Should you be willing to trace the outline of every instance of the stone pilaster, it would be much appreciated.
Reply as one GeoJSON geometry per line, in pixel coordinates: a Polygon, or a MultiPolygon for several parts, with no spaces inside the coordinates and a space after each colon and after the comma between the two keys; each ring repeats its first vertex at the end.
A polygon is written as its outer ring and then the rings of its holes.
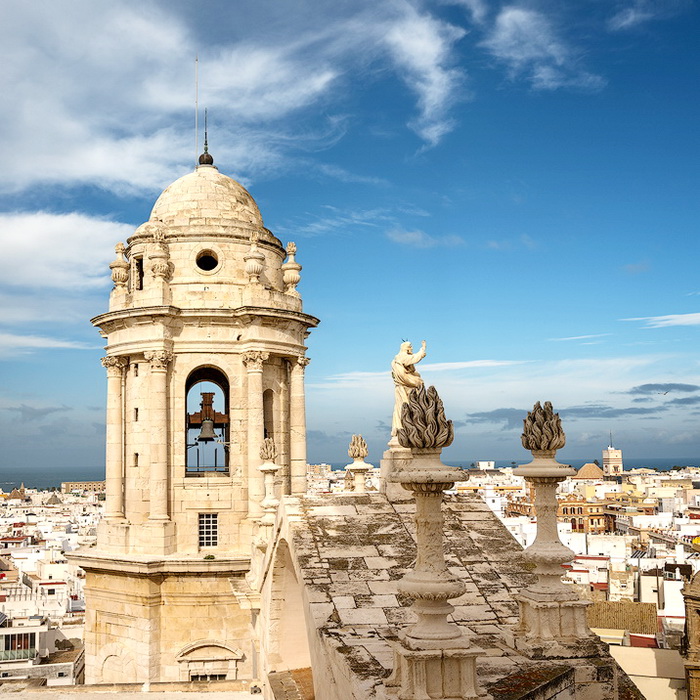
{"type": "Polygon", "coordinates": [[[306,430],[304,376],[306,367],[310,361],[308,357],[301,356],[291,361],[290,394],[290,450],[291,494],[304,494],[306,490],[307,457],[306,450],[306,430]]]}
{"type": "Polygon", "coordinates": [[[106,489],[105,518],[111,520],[124,520],[123,474],[124,463],[123,386],[125,368],[127,364],[125,357],[107,356],[100,360],[107,371],[106,449],[106,489]]]}
{"type": "Polygon", "coordinates": [[[269,357],[269,353],[260,351],[248,351],[243,354],[243,361],[247,370],[247,418],[248,468],[247,472],[248,480],[248,513],[251,518],[258,518],[262,511],[261,503],[264,495],[264,488],[262,475],[259,469],[261,464],[260,451],[262,447],[264,438],[263,376],[263,364],[269,357]]]}
{"type": "Polygon", "coordinates": [[[151,445],[150,480],[150,499],[149,520],[156,521],[169,521],[168,500],[168,439],[170,428],[168,421],[167,387],[168,367],[173,357],[171,352],[162,350],[145,352],[144,356],[150,365],[150,374],[149,389],[151,445]]]}

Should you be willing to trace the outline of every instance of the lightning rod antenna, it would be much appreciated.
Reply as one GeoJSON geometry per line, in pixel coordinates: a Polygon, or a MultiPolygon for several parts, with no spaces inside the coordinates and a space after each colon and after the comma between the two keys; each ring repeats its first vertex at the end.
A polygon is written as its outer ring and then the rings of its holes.
{"type": "Polygon", "coordinates": [[[205,119],[204,126],[204,153],[208,153],[208,110],[209,109],[205,108],[205,112],[204,119],[205,119]]]}
{"type": "Polygon", "coordinates": [[[195,62],[195,163],[196,165],[199,154],[198,139],[198,98],[199,68],[198,55],[196,55],[195,62]]]}

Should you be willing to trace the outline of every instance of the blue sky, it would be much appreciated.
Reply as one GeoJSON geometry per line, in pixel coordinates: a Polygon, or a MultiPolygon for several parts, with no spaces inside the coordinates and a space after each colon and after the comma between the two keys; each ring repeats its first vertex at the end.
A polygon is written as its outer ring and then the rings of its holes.
{"type": "Polygon", "coordinates": [[[192,168],[195,152],[193,124],[194,56],[199,55],[200,106],[209,108],[211,150],[221,171],[243,182],[256,198],[267,226],[283,240],[297,242],[305,310],[323,321],[308,340],[307,403],[310,460],[344,461],[350,434],[363,433],[376,463],[386,443],[393,399],[388,365],[403,338],[428,341],[428,355],[419,367],[427,382],[436,385],[457,428],[447,459],[527,459],[519,441],[521,419],[536,400],[551,400],[562,416],[568,442],[561,458],[598,459],[610,432],[626,456],[700,459],[700,407],[698,243],[700,12],[691,0],[596,0],[496,3],[489,0],[177,2],[61,0],[49,3],[4,2],[0,8],[0,51],[3,61],[0,115],[0,428],[4,443],[1,460],[12,466],[83,466],[103,463],[105,381],[100,338],[87,319],[106,310],[113,245],[146,219],[160,190],[192,168]]]}

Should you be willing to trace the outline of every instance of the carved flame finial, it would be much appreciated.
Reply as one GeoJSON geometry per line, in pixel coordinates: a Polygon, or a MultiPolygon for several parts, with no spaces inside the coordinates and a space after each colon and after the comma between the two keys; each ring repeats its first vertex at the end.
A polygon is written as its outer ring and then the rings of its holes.
{"type": "Polygon", "coordinates": [[[411,390],[408,402],[402,406],[401,419],[401,427],[398,431],[397,437],[401,446],[409,448],[441,449],[450,445],[454,438],[454,430],[452,422],[446,418],[443,403],[433,385],[426,390],[425,385],[421,387],[411,390]]]}
{"type": "Polygon", "coordinates": [[[362,460],[368,455],[368,448],[366,442],[361,435],[353,435],[350,442],[348,452],[348,456],[355,460],[359,459],[362,460]]]}
{"type": "Polygon", "coordinates": [[[564,447],[566,442],[565,434],[562,428],[559,414],[554,412],[551,402],[546,401],[543,408],[538,401],[524,420],[524,427],[522,437],[522,444],[524,448],[533,452],[553,452],[564,447]]]}
{"type": "Polygon", "coordinates": [[[263,443],[260,450],[260,458],[265,462],[274,462],[277,456],[277,450],[273,438],[268,437],[264,439],[263,443]]]}

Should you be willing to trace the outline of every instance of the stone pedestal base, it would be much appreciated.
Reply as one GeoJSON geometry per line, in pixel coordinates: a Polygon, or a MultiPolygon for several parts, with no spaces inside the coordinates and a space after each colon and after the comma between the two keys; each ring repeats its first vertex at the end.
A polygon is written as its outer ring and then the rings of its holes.
{"type": "Polygon", "coordinates": [[[483,650],[468,646],[465,638],[463,647],[458,645],[459,640],[450,640],[442,645],[436,642],[424,644],[413,642],[405,637],[394,646],[394,671],[385,684],[390,687],[398,687],[398,700],[474,700],[485,697],[486,693],[478,689],[476,673],[476,658],[483,650]]]}
{"type": "Polygon", "coordinates": [[[403,488],[401,484],[393,482],[393,477],[396,472],[401,469],[405,469],[409,467],[412,456],[411,450],[397,445],[393,446],[390,442],[390,449],[384,452],[380,464],[380,492],[384,493],[390,502],[399,502],[412,500],[413,496],[411,492],[403,488]]]}
{"type": "Polygon", "coordinates": [[[502,632],[503,639],[508,646],[529,658],[538,659],[576,658],[599,655],[605,646],[596,635],[591,632],[587,624],[585,611],[590,602],[578,599],[553,601],[532,596],[525,592],[514,596],[520,607],[519,624],[511,628],[505,628],[502,632]]]}
{"type": "Polygon", "coordinates": [[[129,524],[125,519],[115,520],[110,520],[104,519],[99,522],[97,530],[97,540],[100,544],[101,549],[124,553],[128,553],[129,524]]]}
{"type": "Polygon", "coordinates": [[[143,554],[153,557],[170,555],[176,552],[176,527],[173,521],[149,521],[137,526],[139,543],[135,545],[131,534],[134,526],[126,520],[109,520],[105,519],[98,524],[98,540],[101,551],[112,552],[117,555],[138,555],[143,554]]]}
{"type": "Polygon", "coordinates": [[[149,533],[146,540],[148,543],[148,554],[156,556],[161,555],[165,556],[175,553],[176,549],[176,542],[175,523],[171,521],[149,521],[142,526],[142,532],[149,533]]]}

